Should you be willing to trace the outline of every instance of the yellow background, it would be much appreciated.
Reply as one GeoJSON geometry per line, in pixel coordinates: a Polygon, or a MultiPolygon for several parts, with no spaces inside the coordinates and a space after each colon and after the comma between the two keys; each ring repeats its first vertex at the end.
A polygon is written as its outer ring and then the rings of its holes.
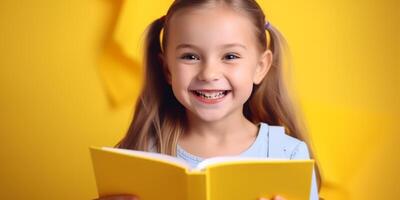
{"type": "MultiPolygon", "coordinates": [[[[137,41],[148,21],[162,14],[170,1],[108,0],[91,0],[83,1],[71,0],[53,1],[47,0],[23,1],[1,0],[0,8],[0,199],[89,199],[97,196],[88,147],[92,145],[113,145],[125,134],[131,118],[133,100],[140,85],[139,57],[137,41]]],[[[292,71],[293,84],[313,140],[313,144],[325,177],[323,195],[329,199],[398,199],[400,195],[397,170],[400,166],[399,132],[396,128],[399,122],[400,100],[399,3],[394,0],[320,1],[316,0],[300,1],[260,1],[270,22],[280,29],[287,39],[292,51],[294,67],[292,71]]]]}

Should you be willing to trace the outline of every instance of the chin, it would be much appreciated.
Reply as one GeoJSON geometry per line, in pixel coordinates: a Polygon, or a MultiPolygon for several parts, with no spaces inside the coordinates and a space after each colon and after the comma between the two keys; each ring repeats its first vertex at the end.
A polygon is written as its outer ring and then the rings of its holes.
{"type": "Polygon", "coordinates": [[[210,110],[209,112],[204,111],[200,112],[196,112],[192,113],[196,118],[204,122],[216,122],[221,120],[225,118],[226,116],[227,115],[220,111],[214,111],[210,110]]]}

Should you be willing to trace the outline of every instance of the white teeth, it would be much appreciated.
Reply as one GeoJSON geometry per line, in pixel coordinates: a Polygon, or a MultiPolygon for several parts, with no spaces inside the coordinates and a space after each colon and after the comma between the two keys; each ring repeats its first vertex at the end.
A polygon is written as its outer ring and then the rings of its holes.
{"type": "Polygon", "coordinates": [[[206,92],[194,90],[193,92],[198,96],[199,96],[209,99],[215,99],[220,98],[224,96],[228,93],[228,91],[214,92],[206,92]]]}

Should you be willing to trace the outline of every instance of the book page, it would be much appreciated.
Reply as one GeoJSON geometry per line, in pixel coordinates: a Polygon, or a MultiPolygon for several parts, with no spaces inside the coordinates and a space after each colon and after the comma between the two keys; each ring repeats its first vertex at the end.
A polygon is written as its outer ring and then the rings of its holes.
{"type": "Polygon", "coordinates": [[[164,162],[171,164],[177,165],[183,168],[185,168],[189,170],[192,167],[186,162],[176,157],[164,154],[151,152],[140,151],[128,149],[122,149],[110,147],[102,147],[103,150],[112,151],[110,152],[120,153],[132,156],[137,156],[145,158],[158,160],[164,162]]]}
{"type": "Polygon", "coordinates": [[[199,163],[193,170],[199,170],[201,171],[208,167],[208,166],[216,164],[225,163],[245,162],[250,162],[269,161],[286,161],[288,160],[272,158],[248,157],[228,156],[220,156],[216,157],[208,158],[199,163]]]}

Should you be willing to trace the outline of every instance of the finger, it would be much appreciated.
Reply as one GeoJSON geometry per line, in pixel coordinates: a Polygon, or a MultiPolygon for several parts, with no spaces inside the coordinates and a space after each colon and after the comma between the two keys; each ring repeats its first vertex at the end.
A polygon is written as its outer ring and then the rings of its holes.
{"type": "Polygon", "coordinates": [[[260,197],[262,198],[258,198],[257,200],[271,200],[268,198],[260,197]]]}
{"type": "Polygon", "coordinates": [[[278,196],[274,196],[273,200],[284,200],[286,199],[281,196],[277,195],[278,196]]]}
{"type": "Polygon", "coordinates": [[[136,196],[128,195],[124,195],[120,196],[117,200],[139,200],[136,196]]]}
{"type": "Polygon", "coordinates": [[[114,200],[139,200],[136,196],[128,195],[121,195],[120,197],[119,195],[117,199],[111,199],[114,200]]]}
{"type": "Polygon", "coordinates": [[[109,196],[103,196],[97,199],[98,200],[139,200],[139,198],[135,196],[131,195],[113,195],[109,196]]]}

